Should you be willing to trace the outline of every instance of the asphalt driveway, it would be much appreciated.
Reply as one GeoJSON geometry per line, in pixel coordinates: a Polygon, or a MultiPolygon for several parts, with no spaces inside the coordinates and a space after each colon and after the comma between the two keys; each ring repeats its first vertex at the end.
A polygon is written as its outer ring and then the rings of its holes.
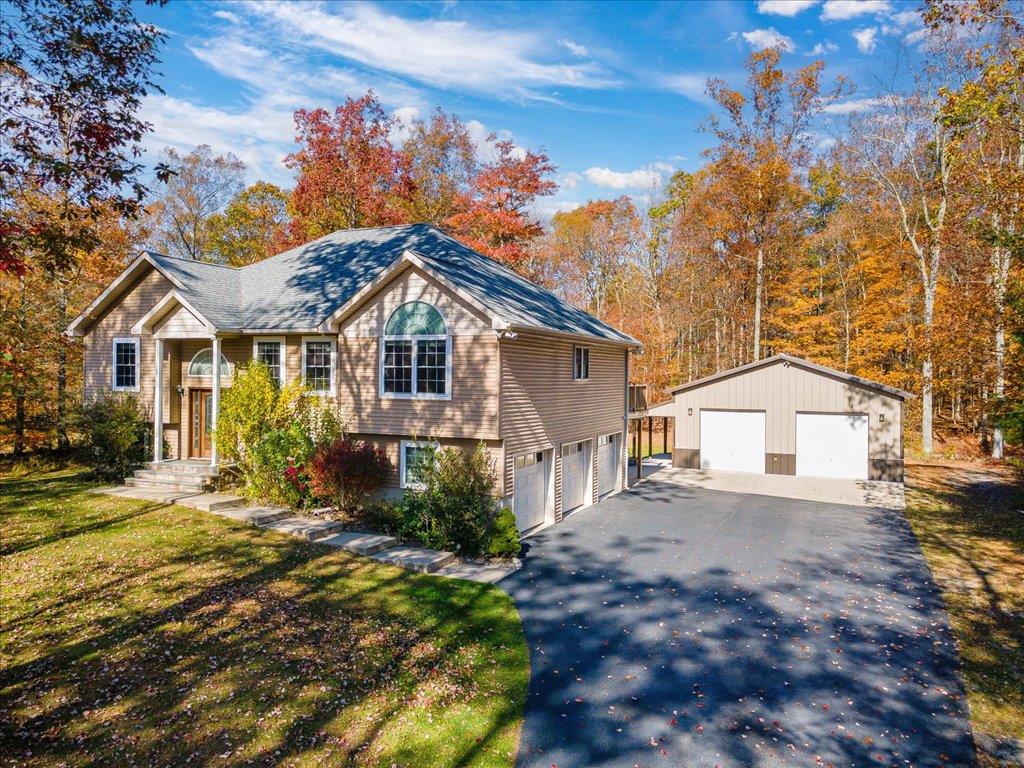
{"type": "Polygon", "coordinates": [[[523,569],[501,583],[517,601],[531,652],[532,673],[519,756],[520,766],[569,768],[579,766],[963,766],[975,763],[954,646],[938,592],[901,513],[686,487],[653,478],[529,538],[523,569]]]}

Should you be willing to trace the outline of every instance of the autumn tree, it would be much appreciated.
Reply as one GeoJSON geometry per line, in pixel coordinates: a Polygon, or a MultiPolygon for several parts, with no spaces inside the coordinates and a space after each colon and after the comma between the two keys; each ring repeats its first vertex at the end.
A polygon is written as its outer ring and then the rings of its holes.
{"type": "Polygon", "coordinates": [[[408,221],[429,223],[443,228],[453,216],[465,211],[470,205],[477,168],[477,147],[464,123],[457,116],[446,114],[438,107],[427,120],[414,119],[401,149],[408,171],[409,185],[408,196],[403,201],[408,221]]]}
{"type": "Polygon", "coordinates": [[[217,154],[207,145],[201,145],[184,155],[173,148],[165,149],[162,156],[164,164],[171,170],[160,196],[148,206],[148,226],[151,231],[151,247],[160,253],[200,261],[214,261],[218,256],[211,239],[210,220],[226,206],[241,191],[246,171],[246,165],[232,153],[217,154]]]}
{"type": "Polygon", "coordinates": [[[706,153],[710,161],[709,172],[719,178],[723,241],[733,257],[743,258],[753,265],[753,290],[752,351],[754,360],[761,358],[763,314],[766,283],[798,231],[801,191],[796,174],[812,160],[810,127],[825,107],[839,99],[848,89],[841,78],[833,88],[824,90],[821,81],[823,62],[815,62],[789,74],[780,69],[781,51],[775,47],[752,53],[745,64],[748,74],[746,94],[730,88],[723,80],[709,79],[708,92],[725,116],[711,115],[704,126],[719,142],[706,153]]]}
{"type": "Polygon", "coordinates": [[[140,141],[150,127],[137,116],[143,97],[159,88],[152,79],[162,33],[152,25],[140,23],[129,0],[105,0],[89,3],[69,3],[58,0],[5,0],[0,38],[0,172],[0,271],[24,271],[31,264],[52,273],[71,265],[75,253],[96,246],[98,222],[111,207],[123,214],[135,215],[147,190],[143,184],[140,141]],[[30,209],[30,202],[46,200],[39,209],[30,209]]]}
{"type": "Polygon", "coordinates": [[[404,203],[410,193],[410,181],[405,158],[392,144],[390,137],[395,122],[386,113],[375,95],[371,91],[357,99],[349,98],[332,113],[322,108],[298,110],[295,114],[299,149],[287,157],[286,165],[297,172],[297,180],[289,201],[288,245],[297,245],[341,229],[399,224],[408,221],[404,203]]]}
{"type": "Polygon", "coordinates": [[[209,249],[215,261],[233,266],[242,266],[260,261],[275,253],[280,247],[287,221],[287,208],[288,195],[277,186],[263,181],[258,181],[239,192],[226,206],[222,212],[214,213],[207,221],[205,227],[208,234],[209,249]]]}
{"type": "Polygon", "coordinates": [[[465,210],[448,218],[446,226],[453,234],[468,245],[513,267],[526,260],[528,244],[543,233],[543,229],[530,210],[539,198],[553,194],[558,187],[551,178],[556,169],[543,151],[535,152],[516,147],[511,140],[497,140],[492,134],[486,142],[492,147],[493,157],[482,165],[473,180],[471,201],[465,210]]]}

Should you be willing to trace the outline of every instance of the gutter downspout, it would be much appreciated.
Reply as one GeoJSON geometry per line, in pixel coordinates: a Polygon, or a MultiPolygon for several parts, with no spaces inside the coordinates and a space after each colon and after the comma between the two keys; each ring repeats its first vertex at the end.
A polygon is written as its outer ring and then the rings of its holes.
{"type": "Polygon", "coordinates": [[[624,420],[624,424],[622,444],[620,447],[620,460],[623,466],[624,475],[623,488],[628,491],[629,485],[628,458],[629,420],[629,386],[630,364],[630,349],[626,347],[625,354],[624,391],[624,409],[623,414],[624,420]]]}

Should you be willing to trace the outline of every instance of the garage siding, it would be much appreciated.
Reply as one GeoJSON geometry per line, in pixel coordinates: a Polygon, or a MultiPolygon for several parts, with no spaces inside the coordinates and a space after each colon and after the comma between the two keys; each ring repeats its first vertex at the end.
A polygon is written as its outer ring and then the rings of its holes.
{"type": "MultiPolygon", "coordinates": [[[[560,450],[563,443],[592,440],[603,434],[622,433],[625,403],[626,351],[621,347],[594,343],[582,344],[590,349],[590,379],[576,382],[572,377],[573,341],[534,333],[521,332],[516,339],[502,340],[500,344],[501,399],[500,406],[500,427],[505,449],[503,480],[504,496],[513,493],[514,455],[529,451],[554,449],[554,508],[556,521],[562,518],[561,487],[562,483],[560,450]]],[[[591,465],[591,497],[596,498],[596,473],[591,465]]],[[[590,452],[590,465],[595,463],[596,450],[590,452]]],[[[625,449],[625,441],[620,441],[620,448],[625,449]]]]}
{"type": "Polygon", "coordinates": [[[872,479],[893,479],[902,475],[902,401],[879,391],[866,388],[838,378],[779,361],[764,367],[742,372],[677,394],[674,401],[675,419],[675,448],[674,463],[679,466],[691,466],[698,460],[700,444],[700,409],[764,410],[766,415],[766,472],[782,474],[795,474],[796,434],[796,412],[857,412],[869,415],[869,440],[868,455],[872,479]]]}

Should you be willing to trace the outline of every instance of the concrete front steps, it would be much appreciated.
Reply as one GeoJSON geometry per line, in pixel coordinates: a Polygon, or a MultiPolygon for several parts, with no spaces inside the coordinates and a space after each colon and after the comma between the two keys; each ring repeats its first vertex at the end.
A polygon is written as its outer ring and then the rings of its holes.
{"type": "Polygon", "coordinates": [[[180,492],[190,492],[201,493],[207,490],[216,476],[216,471],[207,462],[185,461],[150,462],[142,469],[136,471],[132,477],[125,478],[125,486],[132,488],[142,488],[180,492]]]}

